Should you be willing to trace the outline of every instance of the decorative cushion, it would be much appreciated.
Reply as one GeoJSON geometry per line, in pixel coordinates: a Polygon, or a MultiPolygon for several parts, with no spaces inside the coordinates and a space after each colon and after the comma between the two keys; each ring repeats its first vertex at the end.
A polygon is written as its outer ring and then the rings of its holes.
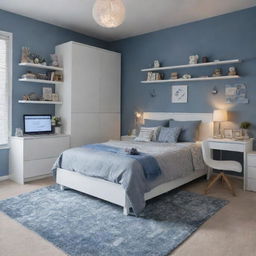
{"type": "Polygon", "coordinates": [[[173,119],[161,120],[145,119],[144,122],[144,127],[160,127],[158,126],[164,127],[168,127],[169,125],[169,121],[173,119]]]}
{"type": "Polygon", "coordinates": [[[195,121],[180,121],[170,120],[169,124],[170,128],[173,127],[179,127],[181,128],[181,132],[178,139],[178,142],[195,142],[197,139],[197,135],[199,126],[201,122],[201,120],[195,121]]]}
{"type": "Polygon", "coordinates": [[[154,132],[154,128],[141,127],[139,134],[135,139],[135,141],[148,142],[150,142],[152,139],[154,132]]]}
{"type": "Polygon", "coordinates": [[[181,129],[180,127],[176,127],[170,128],[161,127],[160,133],[158,139],[159,142],[167,142],[176,143],[181,131],[181,129]]]}

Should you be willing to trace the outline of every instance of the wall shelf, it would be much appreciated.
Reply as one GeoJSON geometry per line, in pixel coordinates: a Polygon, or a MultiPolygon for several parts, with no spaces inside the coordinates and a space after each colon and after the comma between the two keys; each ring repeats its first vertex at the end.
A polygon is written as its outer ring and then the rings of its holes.
{"type": "Polygon", "coordinates": [[[63,68],[61,67],[57,67],[44,65],[31,63],[19,63],[19,66],[23,66],[37,68],[45,69],[49,70],[62,71],[63,71],[63,68]]]}
{"type": "Polygon", "coordinates": [[[233,75],[235,76],[227,76],[211,77],[202,77],[187,79],[179,78],[181,79],[170,79],[162,80],[146,81],[141,81],[141,83],[160,83],[177,82],[182,82],[199,81],[216,80],[234,79],[238,79],[241,77],[237,75],[233,75]]]}
{"type": "Polygon", "coordinates": [[[55,85],[59,84],[61,84],[64,82],[54,81],[49,80],[37,79],[32,79],[20,78],[19,81],[26,82],[40,83],[51,84],[57,84],[55,85]]]}
{"type": "Polygon", "coordinates": [[[221,65],[228,64],[240,63],[242,61],[238,59],[232,59],[234,60],[229,60],[219,61],[203,63],[194,64],[178,65],[174,66],[170,66],[155,68],[149,68],[143,69],[140,71],[147,72],[151,72],[165,70],[177,69],[186,68],[202,67],[207,66],[221,65]]]}
{"type": "Polygon", "coordinates": [[[62,104],[62,102],[60,101],[36,101],[24,100],[20,100],[17,102],[24,104],[52,104],[56,105],[58,104],[62,104]]]}

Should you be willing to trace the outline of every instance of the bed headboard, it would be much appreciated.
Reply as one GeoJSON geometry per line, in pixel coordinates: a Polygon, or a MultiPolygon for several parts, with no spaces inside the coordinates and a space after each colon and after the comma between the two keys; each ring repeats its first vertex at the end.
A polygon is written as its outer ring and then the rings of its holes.
{"type": "Polygon", "coordinates": [[[201,120],[202,122],[199,128],[199,135],[198,137],[200,141],[208,138],[213,136],[213,114],[211,113],[181,113],[161,112],[144,112],[143,117],[145,119],[152,119],[156,120],[173,119],[179,121],[188,121],[201,120]]]}

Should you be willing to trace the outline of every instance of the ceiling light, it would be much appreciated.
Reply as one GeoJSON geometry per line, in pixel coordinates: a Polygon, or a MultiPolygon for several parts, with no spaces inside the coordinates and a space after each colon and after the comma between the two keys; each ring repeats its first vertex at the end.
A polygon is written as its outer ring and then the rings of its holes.
{"type": "Polygon", "coordinates": [[[96,0],[96,1],[93,7],[93,17],[97,23],[101,26],[109,28],[117,27],[121,24],[122,24],[125,18],[125,8],[124,3],[120,0],[96,0]]]}

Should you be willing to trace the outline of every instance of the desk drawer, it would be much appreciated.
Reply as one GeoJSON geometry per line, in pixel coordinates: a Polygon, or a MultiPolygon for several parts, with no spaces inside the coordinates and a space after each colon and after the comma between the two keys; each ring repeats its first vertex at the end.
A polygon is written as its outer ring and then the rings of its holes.
{"type": "Polygon", "coordinates": [[[249,155],[251,154],[247,155],[247,162],[248,166],[256,167],[256,155],[249,155]]]}
{"type": "Polygon", "coordinates": [[[209,141],[209,147],[212,149],[220,150],[233,151],[240,152],[244,152],[245,148],[244,145],[233,143],[229,143],[215,142],[209,141]]]}
{"type": "Polygon", "coordinates": [[[251,167],[249,166],[247,170],[247,174],[248,178],[252,178],[256,179],[256,167],[251,167]]]}
{"type": "Polygon", "coordinates": [[[247,178],[247,190],[256,192],[256,179],[249,178],[248,180],[247,178]]]}
{"type": "Polygon", "coordinates": [[[69,148],[69,137],[63,137],[65,136],[61,137],[47,138],[42,138],[25,140],[24,143],[24,160],[26,161],[49,158],[57,157],[60,153],[69,148]]]}
{"type": "Polygon", "coordinates": [[[51,173],[51,169],[57,157],[56,158],[42,159],[38,160],[26,161],[24,163],[24,178],[30,178],[42,175],[47,175],[51,173]]]}

